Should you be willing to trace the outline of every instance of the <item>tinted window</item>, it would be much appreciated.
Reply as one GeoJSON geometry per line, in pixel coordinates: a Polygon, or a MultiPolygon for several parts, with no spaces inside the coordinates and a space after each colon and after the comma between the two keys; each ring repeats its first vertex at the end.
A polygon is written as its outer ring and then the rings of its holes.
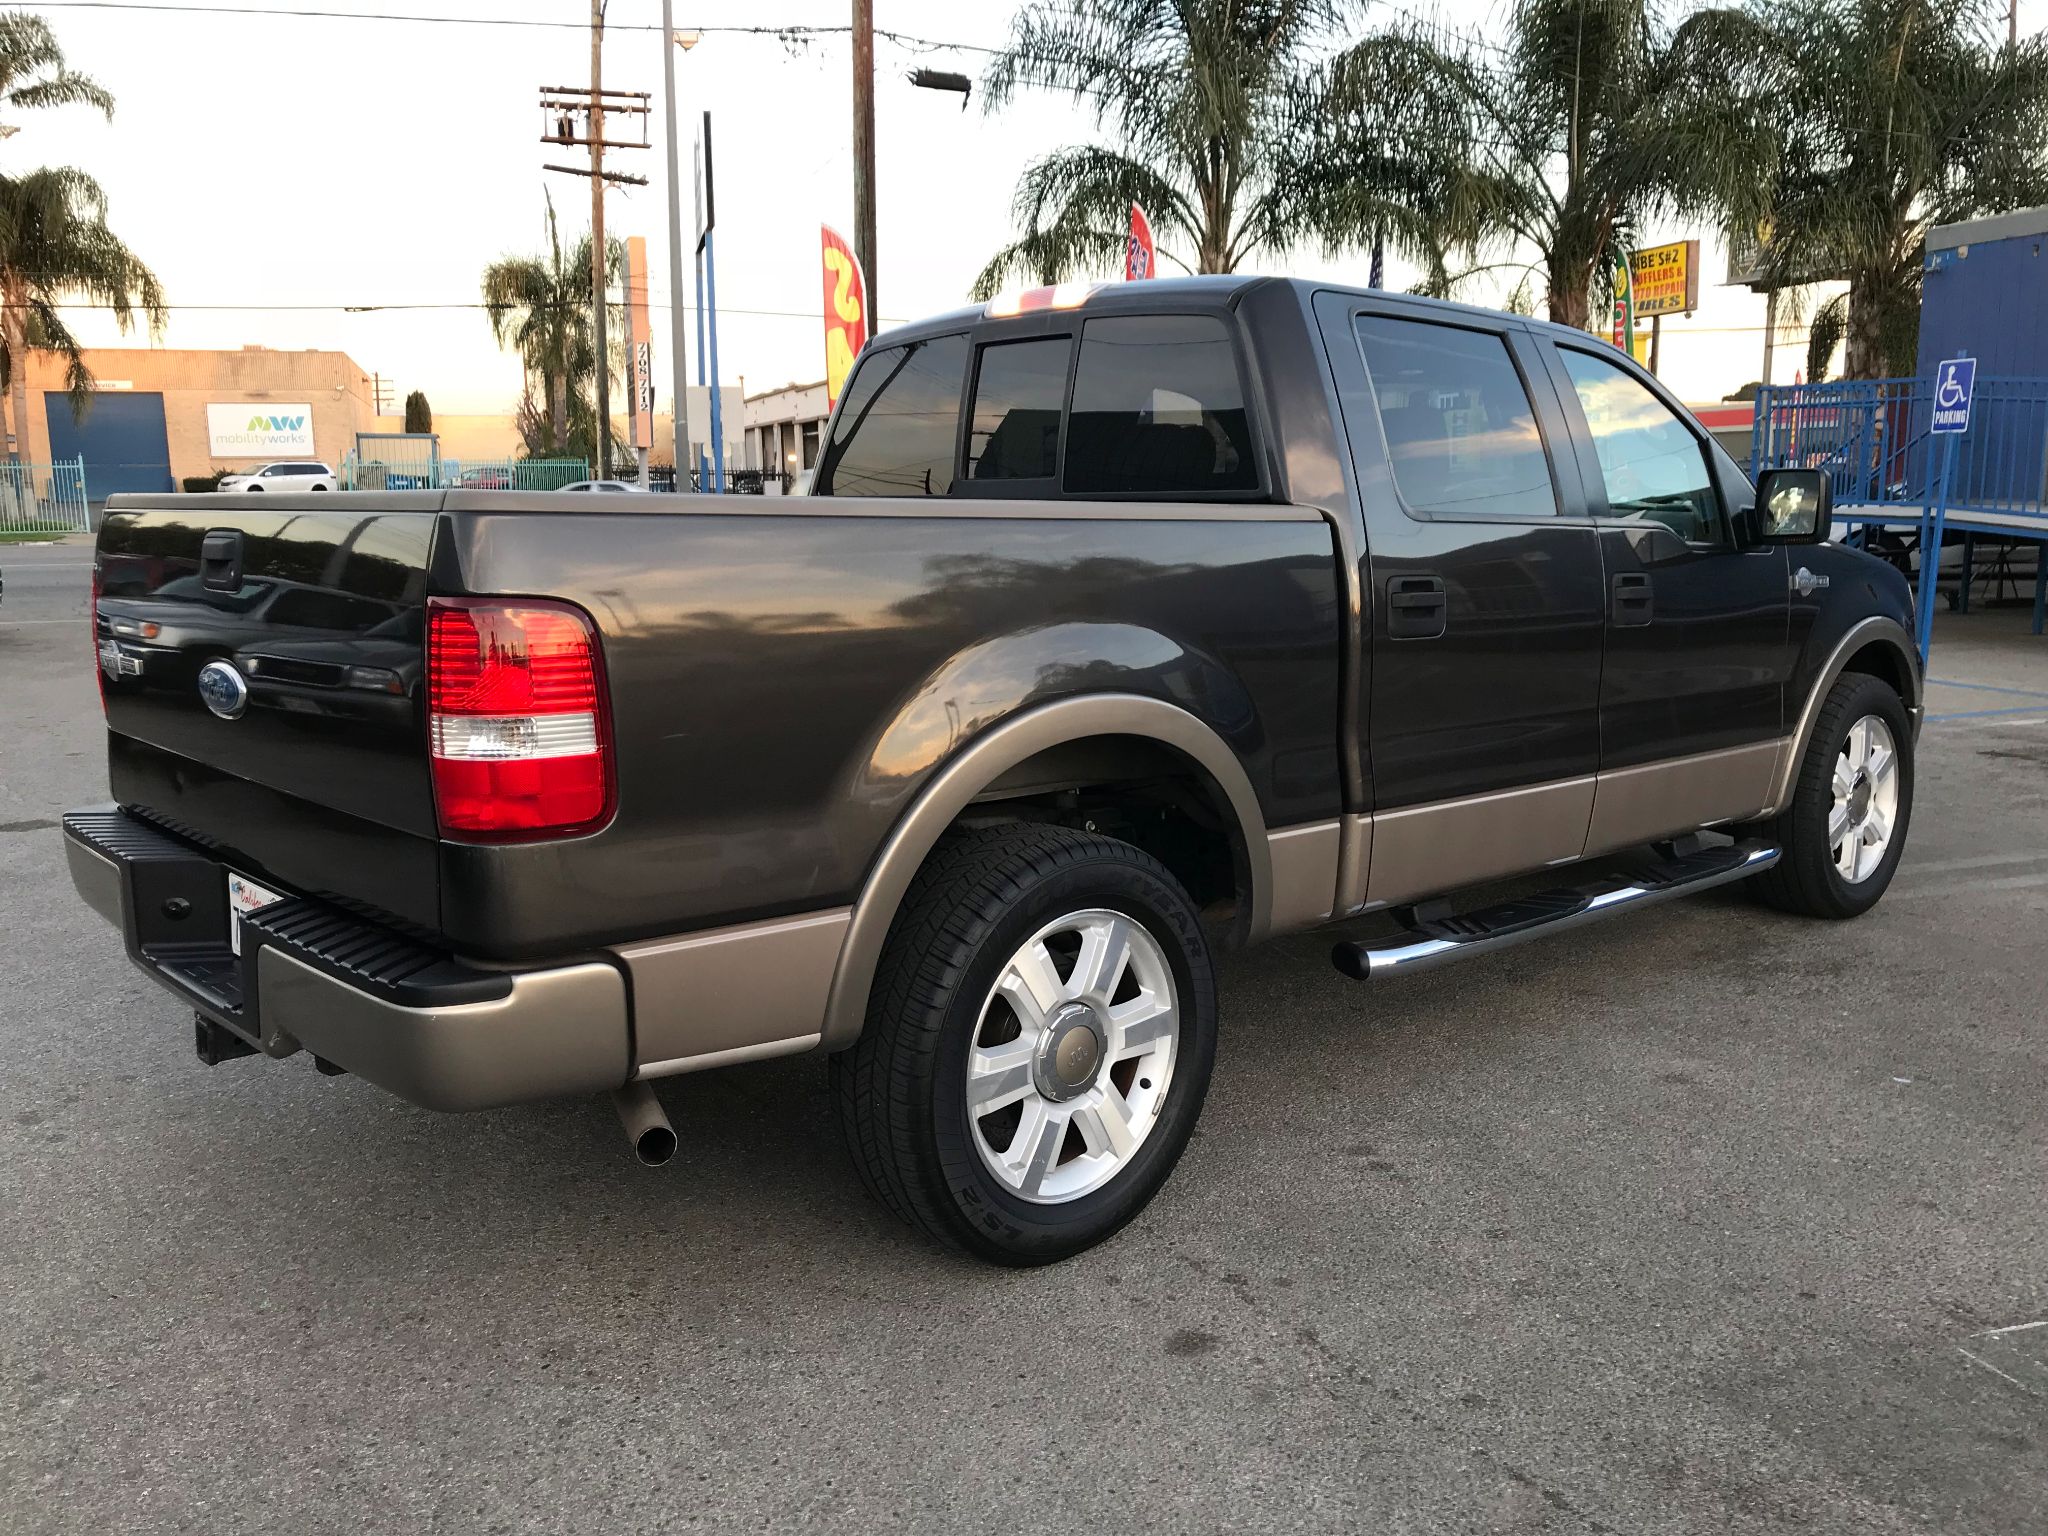
{"type": "Polygon", "coordinates": [[[1717,543],[1720,537],[1719,500],[1713,490],[1701,441],[1647,388],[1616,365],[1568,346],[1559,350],[1585,416],[1601,470],[1612,516],[1664,523],[1690,542],[1717,543]]]}
{"type": "Polygon", "coordinates": [[[1552,516],[1558,511],[1547,459],[1528,396],[1504,340],[1498,335],[1431,323],[1361,315],[1356,326],[1378,404],[1396,482],[1405,503],[1416,511],[1529,517],[1552,516]]]}
{"type": "Polygon", "coordinates": [[[966,337],[954,335],[875,352],[862,363],[850,383],[834,433],[829,493],[841,496],[923,496],[948,494],[952,483],[960,399],[967,349],[966,337]]]}
{"type": "Polygon", "coordinates": [[[967,450],[968,477],[975,480],[1049,479],[1056,473],[1060,418],[1072,339],[1060,337],[989,345],[981,347],[967,450]]]}
{"type": "Polygon", "coordinates": [[[1150,493],[1192,496],[1258,488],[1247,413],[1229,337],[1222,320],[1208,316],[1143,316],[1092,320],[1085,324],[1076,372],[1063,487],[1073,493],[1150,493]]]}

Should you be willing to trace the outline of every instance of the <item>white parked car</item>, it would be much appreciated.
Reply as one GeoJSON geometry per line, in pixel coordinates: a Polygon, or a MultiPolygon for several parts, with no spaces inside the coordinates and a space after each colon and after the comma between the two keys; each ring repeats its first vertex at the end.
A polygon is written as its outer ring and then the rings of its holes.
{"type": "Polygon", "coordinates": [[[281,461],[257,466],[249,471],[225,476],[218,489],[225,492],[289,492],[332,491],[338,489],[338,479],[333,469],[325,463],[314,461],[281,461]]]}
{"type": "Polygon", "coordinates": [[[564,491],[575,492],[620,493],[642,493],[644,488],[634,483],[613,479],[586,480],[569,483],[559,488],[564,491]]]}

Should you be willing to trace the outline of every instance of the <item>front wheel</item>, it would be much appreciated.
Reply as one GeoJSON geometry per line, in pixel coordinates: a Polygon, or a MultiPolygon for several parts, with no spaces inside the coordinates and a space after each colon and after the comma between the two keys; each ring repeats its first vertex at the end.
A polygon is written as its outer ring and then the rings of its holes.
{"type": "Polygon", "coordinates": [[[1753,830],[1782,846],[1781,862],[1750,882],[1756,895],[1771,906],[1809,916],[1838,919],[1860,915],[1876,904],[1888,887],[1903,851],[1911,815],[1914,779],[1910,722],[1900,697],[1880,678],[1850,672],[1836,681],[1819,713],[1784,813],[1753,830]]]}
{"type": "Polygon", "coordinates": [[[1002,1264],[1029,1265],[1061,1260],[1109,1236],[1134,1217],[1163,1185],[1193,1131],[1214,1059],[1217,1011],[1209,956],[1193,902],[1167,869],[1133,845],[1066,828],[1031,825],[971,831],[940,844],[911,887],[885,947],[860,1042],[831,1062],[835,1094],[848,1147],[870,1192],[904,1219],[950,1245],[1002,1264]]]}

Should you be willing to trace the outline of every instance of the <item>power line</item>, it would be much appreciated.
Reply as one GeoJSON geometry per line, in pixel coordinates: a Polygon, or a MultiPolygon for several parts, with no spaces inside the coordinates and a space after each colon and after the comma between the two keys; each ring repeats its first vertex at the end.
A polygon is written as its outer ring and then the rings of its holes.
{"type": "MultiPolygon", "coordinates": [[[[160,3],[155,0],[39,0],[38,9],[91,9],[203,16],[263,16],[304,19],[384,22],[585,31],[587,23],[552,19],[334,10],[300,7],[245,5],[191,5],[160,3]]],[[[730,24],[677,28],[709,35],[761,36],[794,41],[817,37],[850,35],[851,25],[745,25],[730,24]]],[[[944,49],[993,55],[1003,50],[985,46],[927,38],[877,27],[875,34],[907,48],[944,49]]],[[[608,30],[645,33],[661,31],[659,23],[627,23],[606,21],[608,30]]]]}

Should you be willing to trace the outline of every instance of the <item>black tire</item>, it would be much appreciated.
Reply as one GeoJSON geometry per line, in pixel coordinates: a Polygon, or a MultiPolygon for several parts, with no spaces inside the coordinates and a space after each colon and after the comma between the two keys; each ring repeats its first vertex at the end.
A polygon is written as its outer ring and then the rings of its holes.
{"type": "Polygon", "coordinates": [[[830,1062],[833,1091],[849,1153],[869,1191],[900,1218],[942,1242],[992,1262],[1026,1267],[1067,1258],[1112,1235],[1141,1211],[1164,1183],[1189,1139],[1206,1093],[1217,1039],[1213,970],[1195,906],[1173,875],[1151,855],[1115,839],[1055,826],[1019,825],[965,832],[945,839],[920,870],[893,925],[876,977],[861,1039],[830,1062]],[[1084,909],[1108,909],[1141,925],[1163,953],[1175,987],[1179,1034],[1170,1078],[1149,1132],[1108,1182],[1063,1204],[1037,1204],[1014,1195],[984,1164],[966,1102],[967,1063],[989,994],[1014,953],[1047,924],[1084,909]]]}
{"type": "Polygon", "coordinates": [[[1887,889],[1903,852],[1910,824],[1914,786],[1913,743],[1909,718],[1897,693],[1881,679],[1867,674],[1846,673],[1835,683],[1823,705],[1798,768],[1789,805],[1779,816],[1748,830],[1778,843],[1784,852],[1778,864],[1748,882],[1752,895],[1776,909],[1813,917],[1839,920],[1858,916],[1875,905],[1887,889]],[[1837,869],[1827,835],[1835,800],[1833,782],[1835,766],[1851,727],[1868,715],[1884,721],[1895,744],[1899,799],[1883,859],[1863,880],[1852,883],[1837,869]]]}

